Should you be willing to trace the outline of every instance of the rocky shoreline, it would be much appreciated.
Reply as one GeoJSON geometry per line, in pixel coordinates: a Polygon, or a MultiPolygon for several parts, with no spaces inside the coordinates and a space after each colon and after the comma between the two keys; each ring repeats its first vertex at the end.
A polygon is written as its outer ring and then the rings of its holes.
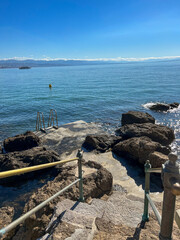
{"type": "Polygon", "coordinates": [[[128,113],[122,114],[122,119],[121,121],[122,127],[116,130],[116,135],[109,136],[107,135],[90,135],[86,137],[83,147],[87,148],[89,150],[95,150],[99,152],[104,152],[110,150],[120,157],[124,157],[124,158],[135,162],[144,165],[147,159],[150,160],[152,167],[160,167],[167,159],[167,155],[171,152],[170,144],[175,140],[175,136],[173,130],[168,127],[155,124],[155,120],[150,114],[141,112],[133,111],[129,111],[128,113]]]}
{"type": "MultiPolygon", "coordinates": [[[[172,129],[168,127],[155,124],[155,119],[147,113],[134,111],[130,111],[122,115],[121,127],[117,129],[114,135],[109,135],[101,128],[95,124],[79,121],[62,126],[58,129],[49,129],[47,134],[39,132],[37,133],[28,132],[22,135],[6,139],[3,146],[2,154],[0,154],[0,170],[4,171],[46,163],[68,159],[76,156],[77,150],[81,148],[85,150],[83,163],[84,177],[83,177],[85,201],[90,204],[94,198],[105,200],[109,200],[109,195],[112,195],[112,202],[120,196],[113,197],[113,192],[116,191],[126,199],[131,199],[133,205],[135,203],[134,198],[142,198],[136,202],[140,206],[136,209],[141,209],[143,205],[143,186],[144,182],[143,167],[146,160],[150,160],[152,167],[160,167],[166,161],[171,150],[170,145],[175,139],[174,133],[172,129]]],[[[24,213],[31,209],[76,179],[77,175],[77,164],[71,163],[38,172],[34,172],[30,174],[0,180],[1,185],[16,187],[16,183],[30,180],[41,176],[45,177],[50,175],[54,177],[42,186],[35,190],[24,205],[23,212],[24,213]]],[[[36,214],[27,219],[23,225],[21,225],[11,232],[3,239],[36,239],[45,235],[49,237],[54,233],[46,228],[52,217],[53,212],[55,207],[58,202],[66,199],[73,201],[77,201],[79,196],[78,184],[50,203],[36,214]]],[[[4,216],[0,224],[0,228],[11,222],[15,213],[14,207],[8,206],[0,207],[1,216],[4,216]]],[[[162,192],[162,187],[160,183],[160,177],[154,176],[152,183],[152,190],[162,192]]],[[[157,195],[156,193],[152,196],[157,201],[162,201],[162,194],[157,195]]],[[[71,236],[77,228],[73,226],[65,237],[71,236]]],[[[140,213],[137,211],[137,220],[140,213]]],[[[66,239],[63,235],[61,239],[66,239]]],[[[102,219],[107,220],[101,216],[102,219]]]]}

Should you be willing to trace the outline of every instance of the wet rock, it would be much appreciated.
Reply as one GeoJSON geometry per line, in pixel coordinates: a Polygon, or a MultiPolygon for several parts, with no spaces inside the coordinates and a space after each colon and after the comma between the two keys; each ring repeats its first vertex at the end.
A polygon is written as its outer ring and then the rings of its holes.
{"type": "Polygon", "coordinates": [[[179,106],[179,103],[175,102],[174,103],[170,103],[169,105],[171,109],[176,108],[180,107],[179,106]]]}
{"type": "Polygon", "coordinates": [[[96,150],[98,152],[104,152],[111,148],[116,144],[122,140],[122,138],[118,136],[108,135],[88,135],[85,140],[82,146],[88,150],[93,151],[91,150],[96,150]]]}
{"type": "Polygon", "coordinates": [[[154,118],[149,114],[144,112],[136,111],[130,111],[126,113],[121,114],[123,115],[122,116],[121,122],[122,126],[127,125],[125,124],[141,123],[155,123],[155,118],[154,118]]]}
{"type": "Polygon", "coordinates": [[[1,146],[0,147],[0,154],[4,153],[3,152],[3,150],[1,146]]]}
{"type": "Polygon", "coordinates": [[[170,106],[168,104],[162,103],[157,103],[149,107],[150,110],[159,111],[165,111],[169,110],[170,106]]]}
{"type": "MultiPolygon", "coordinates": [[[[46,148],[42,147],[36,147],[31,149],[23,151],[17,152],[8,153],[0,155],[0,171],[4,171],[22,168],[36,165],[48,163],[58,161],[60,161],[59,155],[54,151],[52,150],[46,150],[46,148]]],[[[17,176],[7,178],[3,179],[0,180],[0,184],[4,184],[9,183],[15,184],[15,182],[17,182],[23,179],[28,179],[32,178],[37,175],[38,176],[47,170],[39,170],[41,171],[36,171],[17,176]]],[[[49,168],[48,171],[50,171],[49,168]]]]}
{"type": "Polygon", "coordinates": [[[149,158],[148,158],[150,162],[153,167],[153,168],[157,168],[162,167],[162,163],[163,164],[167,161],[169,160],[168,156],[163,154],[164,153],[156,152],[156,151],[154,152],[150,154],[149,153],[149,158]]]}
{"type": "MultiPolygon", "coordinates": [[[[148,160],[149,159],[149,155],[154,152],[157,151],[164,151],[164,148],[160,143],[152,141],[150,138],[146,137],[140,137],[138,138],[136,137],[126,140],[119,143],[113,147],[113,152],[117,155],[134,161],[144,165],[147,159],[148,160]]],[[[153,164],[152,167],[154,167],[153,164]]]]}
{"type": "Polygon", "coordinates": [[[173,103],[168,104],[164,103],[157,103],[149,107],[150,110],[159,111],[166,111],[170,109],[177,108],[178,108],[179,105],[180,104],[175,102],[173,103]]]}
{"type": "Polygon", "coordinates": [[[156,125],[158,124],[147,123],[143,123],[145,124],[131,124],[125,125],[116,131],[116,133],[123,137],[125,139],[136,137],[146,136],[152,139],[153,141],[161,143],[163,145],[168,145],[172,143],[175,138],[174,131],[170,128],[166,126],[156,125]]]}
{"type": "Polygon", "coordinates": [[[29,131],[25,132],[27,133],[22,134],[12,137],[8,138],[4,140],[4,147],[5,151],[9,152],[20,151],[30,149],[39,145],[40,144],[40,140],[33,132],[29,131]]]}

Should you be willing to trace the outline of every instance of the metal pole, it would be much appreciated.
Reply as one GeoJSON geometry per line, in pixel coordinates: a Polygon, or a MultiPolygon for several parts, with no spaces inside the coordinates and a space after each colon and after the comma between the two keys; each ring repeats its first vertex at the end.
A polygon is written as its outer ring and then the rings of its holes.
{"type": "Polygon", "coordinates": [[[36,130],[37,132],[39,127],[38,126],[38,111],[37,113],[36,126],[36,130]]]}
{"type": "Polygon", "coordinates": [[[149,221],[149,209],[148,211],[149,204],[148,199],[146,195],[147,194],[149,194],[150,190],[150,172],[149,174],[148,169],[152,168],[151,167],[151,165],[149,161],[150,160],[147,160],[145,166],[144,164],[145,172],[145,189],[144,204],[144,212],[142,218],[142,219],[144,222],[149,221]]]}
{"type": "Polygon", "coordinates": [[[180,165],[176,162],[177,160],[177,155],[171,153],[167,156],[169,157],[169,161],[168,161],[163,165],[162,176],[163,183],[164,189],[163,205],[161,227],[159,237],[162,240],[172,240],[172,235],[174,216],[176,196],[176,195],[180,195],[180,165]]]}
{"type": "Polygon", "coordinates": [[[80,176],[78,176],[80,180],[79,185],[79,192],[80,196],[79,197],[79,201],[84,202],[83,189],[83,185],[82,170],[82,159],[83,155],[81,150],[78,150],[77,157],[79,158],[78,163],[78,175],[80,176]]]}
{"type": "Polygon", "coordinates": [[[42,113],[42,119],[43,123],[44,131],[46,131],[45,126],[44,120],[44,116],[42,112],[41,115],[42,113]]]}
{"type": "Polygon", "coordinates": [[[35,213],[42,208],[48,203],[57,197],[65,191],[71,187],[75,184],[81,180],[79,179],[76,180],[72,183],[67,186],[63,189],[58,192],[43,202],[31,210],[14,221],[7,226],[1,229],[0,232],[0,237],[1,237],[6,233],[10,231],[24,221],[33,214],[35,213]]]}
{"type": "Polygon", "coordinates": [[[73,161],[78,160],[78,158],[73,158],[75,159],[63,160],[62,160],[54,162],[43,164],[37,165],[30,167],[23,168],[19,169],[10,170],[8,171],[0,172],[0,179],[3,178],[14,176],[22,174],[29,172],[35,171],[47,168],[53,167],[59,164],[62,164],[73,161]]]}
{"type": "Polygon", "coordinates": [[[58,111],[54,110],[56,114],[56,119],[57,129],[58,127],[58,121],[57,116],[57,112],[58,111]]]}
{"type": "Polygon", "coordinates": [[[50,122],[51,110],[50,111],[48,122],[48,127],[50,127],[50,122]]]}
{"type": "Polygon", "coordinates": [[[162,240],[171,240],[172,238],[173,223],[174,217],[175,206],[176,196],[172,194],[170,190],[166,188],[164,189],[163,206],[162,215],[161,228],[159,238],[162,240]]]}
{"type": "Polygon", "coordinates": [[[148,200],[155,214],[158,221],[159,225],[161,225],[161,216],[156,207],[149,195],[150,194],[146,194],[148,200]]]}

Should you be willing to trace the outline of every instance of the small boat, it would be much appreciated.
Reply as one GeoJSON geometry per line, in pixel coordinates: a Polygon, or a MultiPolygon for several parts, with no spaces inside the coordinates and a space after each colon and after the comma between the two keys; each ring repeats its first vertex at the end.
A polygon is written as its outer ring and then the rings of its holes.
{"type": "Polygon", "coordinates": [[[26,66],[23,66],[19,67],[19,69],[30,69],[31,67],[26,66]]]}

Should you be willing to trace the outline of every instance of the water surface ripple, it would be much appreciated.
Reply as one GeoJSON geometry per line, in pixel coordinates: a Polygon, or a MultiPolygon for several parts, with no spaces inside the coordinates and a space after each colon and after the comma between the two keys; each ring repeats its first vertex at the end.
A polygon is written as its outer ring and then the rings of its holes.
{"type": "Polygon", "coordinates": [[[129,110],[140,110],[147,111],[157,119],[157,122],[168,125],[174,128],[176,132],[177,144],[180,138],[179,129],[179,125],[180,109],[167,113],[154,113],[144,108],[143,105],[150,102],[180,102],[179,96],[180,94],[180,61],[168,61],[166,62],[111,64],[101,65],[52,67],[42,68],[33,68],[28,70],[10,69],[0,69],[0,140],[28,130],[35,130],[37,111],[43,111],[47,126],[49,111],[52,108],[57,110],[59,123],[62,124],[78,120],[82,120],[102,123],[106,128],[111,130],[120,123],[121,114],[129,110]],[[49,89],[49,84],[52,84],[52,89],[49,89]]]}

